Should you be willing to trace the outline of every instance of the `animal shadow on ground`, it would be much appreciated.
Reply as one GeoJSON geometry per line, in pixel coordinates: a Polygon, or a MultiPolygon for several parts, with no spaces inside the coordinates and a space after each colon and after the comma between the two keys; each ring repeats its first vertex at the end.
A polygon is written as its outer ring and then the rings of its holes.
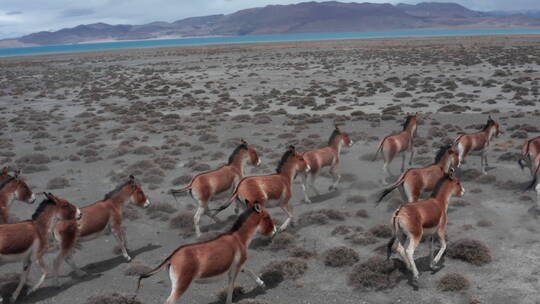
{"type": "Polygon", "coordinates": [[[399,258],[393,258],[390,260],[394,263],[394,268],[398,270],[403,276],[402,277],[407,279],[407,284],[411,286],[417,292],[421,286],[422,288],[421,282],[422,284],[422,273],[429,272],[433,275],[437,273],[444,268],[445,255],[444,254],[437,266],[440,268],[433,270],[430,266],[430,257],[426,256],[415,259],[415,263],[420,274],[419,283],[415,283],[413,279],[412,272],[408,270],[404,262],[399,258]]]}
{"type": "MultiPolygon", "coordinates": [[[[83,267],[82,269],[87,272],[87,275],[80,277],[75,276],[74,271],[69,274],[73,279],[63,284],[58,287],[54,286],[47,286],[39,289],[27,297],[25,297],[21,303],[34,303],[42,301],[55,296],[68,289],[81,283],[93,280],[100,277],[102,272],[112,269],[126,262],[123,256],[116,256],[116,257],[98,262],[89,264],[83,267]]],[[[159,248],[162,246],[151,244],[149,244],[136,250],[130,251],[130,254],[133,258],[142,253],[154,250],[159,248]]],[[[65,277],[64,275],[59,277],[65,277]]]]}
{"type": "MultiPolygon", "coordinates": [[[[263,288],[259,286],[254,287],[254,288],[249,291],[244,293],[244,292],[237,294],[235,293],[233,297],[233,302],[235,303],[239,302],[244,299],[253,299],[261,295],[266,294],[266,291],[277,287],[279,284],[272,286],[267,286],[263,288]]],[[[216,299],[218,300],[208,303],[211,304],[222,304],[225,302],[220,299],[216,299]]]]}
{"type": "Polygon", "coordinates": [[[336,198],[341,195],[341,192],[339,188],[335,190],[332,190],[329,192],[314,196],[310,197],[311,203],[312,204],[317,203],[321,203],[328,200],[335,198],[336,198]]]}

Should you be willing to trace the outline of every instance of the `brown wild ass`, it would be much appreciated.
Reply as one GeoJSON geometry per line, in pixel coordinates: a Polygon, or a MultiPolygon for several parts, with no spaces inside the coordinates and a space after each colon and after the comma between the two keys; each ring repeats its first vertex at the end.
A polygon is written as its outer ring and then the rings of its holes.
{"type": "Polygon", "coordinates": [[[22,288],[26,282],[32,262],[36,261],[42,272],[42,275],[30,292],[34,291],[41,286],[47,275],[48,271],[46,265],[42,259],[48,248],[49,233],[58,220],[76,220],[81,218],[81,212],[79,209],[63,199],[55,196],[50,193],[44,193],[46,198],[40,204],[32,216],[32,220],[9,224],[4,224],[0,225],[0,265],[10,263],[19,262],[23,262],[23,271],[18,285],[11,297],[12,302],[16,301],[22,288]]]}
{"type": "Polygon", "coordinates": [[[123,208],[126,201],[129,200],[137,206],[143,208],[147,208],[150,204],[141,186],[137,184],[134,177],[131,175],[127,181],[105,195],[104,199],[81,209],[85,216],[81,221],[62,221],[57,224],[54,231],[54,235],[60,246],[60,250],[58,255],[54,262],[53,271],[55,281],[58,285],[58,269],[63,259],[70,265],[77,275],[83,275],[86,273],[77,267],[72,258],[73,251],[77,242],[82,241],[82,242],[94,239],[102,235],[106,230],[106,228],[110,228],[118,242],[124,257],[128,261],[132,260],[127,251],[127,242],[123,228],[123,208]]]}
{"type": "Polygon", "coordinates": [[[540,154],[540,136],[538,136],[525,142],[522,147],[522,153],[521,157],[518,162],[519,165],[522,170],[526,167],[529,167],[531,174],[534,178],[535,168],[533,164],[533,161],[538,154],[540,154]]]}
{"type": "Polygon", "coordinates": [[[499,123],[494,120],[489,116],[486,124],[481,131],[474,133],[461,135],[455,140],[454,144],[458,152],[459,160],[457,168],[460,168],[465,158],[469,152],[474,151],[481,151],[481,170],[483,174],[486,174],[486,169],[488,166],[487,153],[491,140],[493,136],[499,137],[501,133],[499,129],[499,123]]]}
{"type": "Polygon", "coordinates": [[[390,187],[382,191],[379,195],[377,200],[377,204],[381,202],[383,198],[395,189],[399,187],[404,200],[409,203],[412,202],[417,201],[422,193],[433,190],[439,179],[449,172],[450,168],[457,166],[458,160],[458,153],[451,145],[447,145],[440,148],[436,155],[434,164],[423,168],[419,168],[409,169],[401,175],[401,177],[390,187]]]}
{"type": "Polygon", "coordinates": [[[237,207],[235,211],[238,212],[239,202],[249,201],[250,202],[258,202],[264,207],[269,200],[280,201],[280,207],[284,210],[288,217],[278,230],[283,231],[288,225],[292,219],[293,213],[292,206],[289,202],[292,195],[292,184],[297,173],[303,172],[307,172],[311,169],[303,157],[295,151],[294,146],[290,146],[288,150],[283,155],[276,169],[276,174],[260,176],[245,177],[240,181],[231,197],[224,205],[217,209],[216,214],[225,209],[237,198],[237,207]]]}
{"type": "Polygon", "coordinates": [[[7,223],[9,216],[9,208],[11,204],[14,199],[30,204],[34,203],[36,198],[25,181],[21,179],[19,175],[20,171],[16,172],[13,176],[9,176],[5,170],[6,168],[2,171],[1,177],[3,181],[0,182],[0,224],[7,223]]]}
{"type": "MultiPolygon", "coordinates": [[[[175,304],[193,281],[198,282],[228,273],[228,283],[226,303],[232,304],[232,294],[235,281],[247,258],[247,252],[249,244],[257,230],[264,236],[270,236],[276,233],[276,228],[268,212],[257,201],[252,204],[246,201],[246,205],[253,205],[241,214],[230,231],[221,235],[211,241],[180,246],[155,269],[139,277],[137,291],[140,287],[141,280],[149,277],[167,267],[172,286],[170,295],[165,304],[175,304]]],[[[250,270],[244,269],[254,279],[259,286],[264,287],[264,282],[250,270]]]]}
{"type": "Polygon", "coordinates": [[[196,200],[199,206],[194,216],[194,224],[197,237],[201,235],[199,224],[201,216],[205,214],[217,221],[217,218],[211,216],[208,209],[208,203],[216,195],[224,192],[230,189],[234,190],[239,181],[244,177],[244,165],[249,157],[251,165],[256,166],[260,165],[260,160],[256,148],[241,139],[241,144],[236,148],[230,156],[227,164],[215,170],[197,175],[192,180],[188,186],[179,190],[170,190],[173,196],[182,192],[189,191],[194,200],[196,200]]]}
{"type": "Polygon", "coordinates": [[[397,246],[396,250],[402,257],[407,267],[413,274],[413,280],[416,284],[419,275],[413,256],[416,248],[419,244],[423,235],[431,235],[431,239],[429,244],[430,256],[430,268],[437,269],[437,265],[443,254],[446,248],[446,228],[448,220],[447,215],[448,204],[451,196],[463,196],[465,192],[458,178],[453,176],[453,170],[451,170],[449,175],[443,176],[438,182],[430,198],[428,199],[403,205],[395,211],[391,220],[391,225],[394,233],[387,246],[388,260],[392,252],[392,246],[397,237],[397,246]],[[436,233],[442,246],[435,257],[433,259],[432,250],[432,245],[436,233]],[[405,240],[409,240],[405,250],[404,248],[405,240]]]}
{"type": "Polygon", "coordinates": [[[534,168],[533,179],[530,184],[527,188],[527,190],[530,190],[535,189],[537,193],[538,197],[538,203],[540,203],[540,184],[538,181],[540,178],[540,154],[537,154],[535,158],[532,162],[531,166],[534,168]]]}
{"type": "Polygon", "coordinates": [[[383,170],[387,176],[383,179],[383,183],[387,183],[387,177],[393,175],[389,170],[388,166],[397,154],[402,153],[402,161],[401,172],[405,171],[405,160],[406,158],[405,151],[410,151],[409,165],[411,165],[414,154],[414,145],[413,140],[416,135],[418,112],[413,115],[408,115],[403,125],[403,130],[397,134],[384,137],[381,141],[375,154],[374,161],[381,152],[384,161],[383,170]]]}
{"type": "Polygon", "coordinates": [[[335,128],[329,139],[327,146],[323,148],[307,151],[302,154],[303,157],[311,169],[308,173],[301,174],[302,178],[302,188],[304,195],[304,201],[308,203],[312,203],[307,194],[306,184],[319,196],[319,192],[314,185],[316,179],[322,168],[325,167],[330,166],[330,172],[333,178],[333,182],[329,189],[330,191],[337,188],[341,176],[338,171],[338,166],[340,162],[340,155],[341,149],[344,144],[350,147],[353,143],[346,132],[340,130],[336,124],[335,128]]]}

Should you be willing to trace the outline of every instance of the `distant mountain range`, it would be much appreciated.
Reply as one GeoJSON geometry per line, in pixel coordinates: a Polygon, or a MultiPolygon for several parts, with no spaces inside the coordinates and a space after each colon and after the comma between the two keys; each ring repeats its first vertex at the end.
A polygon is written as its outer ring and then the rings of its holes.
{"type": "Polygon", "coordinates": [[[333,2],[307,2],[289,5],[270,5],[265,7],[246,9],[227,15],[223,14],[183,19],[173,22],[156,22],[140,25],[111,25],[103,23],[81,25],[52,32],[45,31],[34,33],[15,39],[0,41],[0,46],[19,45],[43,45],[66,44],[116,40],[135,40],[169,38],[201,36],[275,34],[321,32],[352,32],[409,29],[474,28],[519,28],[540,27],[540,15],[539,11],[523,12],[480,12],[471,10],[454,3],[420,3],[415,5],[403,4],[347,3],[331,1],[333,2]]]}

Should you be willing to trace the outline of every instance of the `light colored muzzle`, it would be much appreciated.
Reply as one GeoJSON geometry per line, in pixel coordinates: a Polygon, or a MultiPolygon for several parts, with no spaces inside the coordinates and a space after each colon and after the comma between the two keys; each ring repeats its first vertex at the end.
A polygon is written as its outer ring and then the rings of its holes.
{"type": "Polygon", "coordinates": [[[460,196],[463,196],[465,193],[465,188],[463,187],[462,186],[460,196]]]}
{"type": "Polygon", "coordinates": [[[147,199],[144,204],[143,207],[144,208],[148,208],[150,205],[151,204],[149,200],[147,199]]]}
{"type": "Polygon", "coordinates": [[[350,142],[348,146],[350,147],[353,146],[354,143],[353,140],[350,140],[350,142]]]}
{"type": "Polygon", "coordinates": [[[36,200],[36,196],[32,193],[31,197],[29,198],[28,203],[33,204],[36,200]]]}
{"type": "Polygon", "coordinates": [[[310,165],[306,165],[306,169],[305,172],[309,172],[311,169],[310,165]]]}
{"type": "Polygon", "coordinates": [[[82,217],[82,213],[79,208],[77,208],[76,213],[76,220],[80,220],[82,217]]]}
{"type": "Polygon", "coordinates": [[[256,164],[256,166],[260,166],[261,162],[261,159],[259,158],[256,164]]]}

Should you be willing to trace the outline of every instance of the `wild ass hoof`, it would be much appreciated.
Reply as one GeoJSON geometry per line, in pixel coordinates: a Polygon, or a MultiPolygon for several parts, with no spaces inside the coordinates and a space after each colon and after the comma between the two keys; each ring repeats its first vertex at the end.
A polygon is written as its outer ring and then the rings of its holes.
{"type": "Polygon", "coordinates": [[[418,277],[413,277],[411,280],[411,285],[416,289],[420,288],[419,287],[419,281],[418,277]]]}
{"type": "Polygon", "coordinates": [[[311,204],[313,202],[308,198],[306,198],[302,201],[307,204],[311,204]]]}

